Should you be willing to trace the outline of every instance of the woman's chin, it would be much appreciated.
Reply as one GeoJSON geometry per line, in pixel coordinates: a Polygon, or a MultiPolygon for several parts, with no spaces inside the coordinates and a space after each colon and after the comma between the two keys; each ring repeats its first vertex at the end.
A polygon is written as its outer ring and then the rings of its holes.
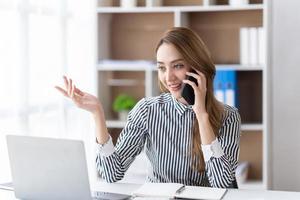
{"type": "Polygon", "coordinates": [[[176,99],[178,99],[182,97],[181,94],[181,92],[179,91],[174,92],[176,91],[170,91],[171,95],[176,99]]]}

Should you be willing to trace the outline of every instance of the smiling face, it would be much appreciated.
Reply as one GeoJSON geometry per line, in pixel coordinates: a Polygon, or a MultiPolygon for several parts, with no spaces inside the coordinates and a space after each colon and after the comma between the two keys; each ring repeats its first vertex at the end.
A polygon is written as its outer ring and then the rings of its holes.
{"type": "Polygon", "coordinates": [[[187,78],[186,77],[186,72],[190,71],[191,67],[186,63],[182,56],[175,47],[175,46],[171,44],[164,43],[158,48],[157,53],[157,63],[159,80],[163,85],[171,94],[171,95],[177,99],[181,98],[181,92],[183,88],[184,84],[182,81],[187,78]]]}

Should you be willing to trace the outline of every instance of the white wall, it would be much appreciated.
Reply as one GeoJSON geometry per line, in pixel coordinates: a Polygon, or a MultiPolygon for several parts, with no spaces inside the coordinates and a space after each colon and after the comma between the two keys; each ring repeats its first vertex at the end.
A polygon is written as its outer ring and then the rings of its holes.
{"type": "Polygon", "coordinates": [[[272,189],[283,190],[300,191],[300,0],[274,0],[270,2],[271,4],[271,23],[270,21],[271,47],[271,73],[272,83],[271,87],[272,94],[271,98],[273,102],[271,111],[272,113],[272,132],[271,147],[270,151],[272,152],[271,163],[272,189]]]}

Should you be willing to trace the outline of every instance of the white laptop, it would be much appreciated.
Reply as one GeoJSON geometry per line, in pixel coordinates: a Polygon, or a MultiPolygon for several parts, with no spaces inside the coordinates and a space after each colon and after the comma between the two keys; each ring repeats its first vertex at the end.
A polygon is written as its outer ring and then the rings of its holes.
{"type": "Polygon", "coordinates": [[[70,199],[75,200],[104,199],[128,199],[131,197],[127,195],[101,192],[95,192],[91,193],[88,175],[85,153],[84,144],[82,141],[62,139],[45,138],[25,136],[7,135],[7,144],[13,182],[13,186],[16,198],[25,199],[29,199],[58,200],[62,199],[66,200],[70,199]]]}

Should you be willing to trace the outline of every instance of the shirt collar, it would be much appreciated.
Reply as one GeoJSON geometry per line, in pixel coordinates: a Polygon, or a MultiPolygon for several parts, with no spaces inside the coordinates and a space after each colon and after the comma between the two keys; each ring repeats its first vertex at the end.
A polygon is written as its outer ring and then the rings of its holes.
{"type": "Polygon", "coordinates": [[[182,115],[185,111],[190,110],[192,110],[192,105],[186,105],[180,102],[174,97],[171,95],[173,103],[175,107],[175,108],[180,115],[182,115]]]}

